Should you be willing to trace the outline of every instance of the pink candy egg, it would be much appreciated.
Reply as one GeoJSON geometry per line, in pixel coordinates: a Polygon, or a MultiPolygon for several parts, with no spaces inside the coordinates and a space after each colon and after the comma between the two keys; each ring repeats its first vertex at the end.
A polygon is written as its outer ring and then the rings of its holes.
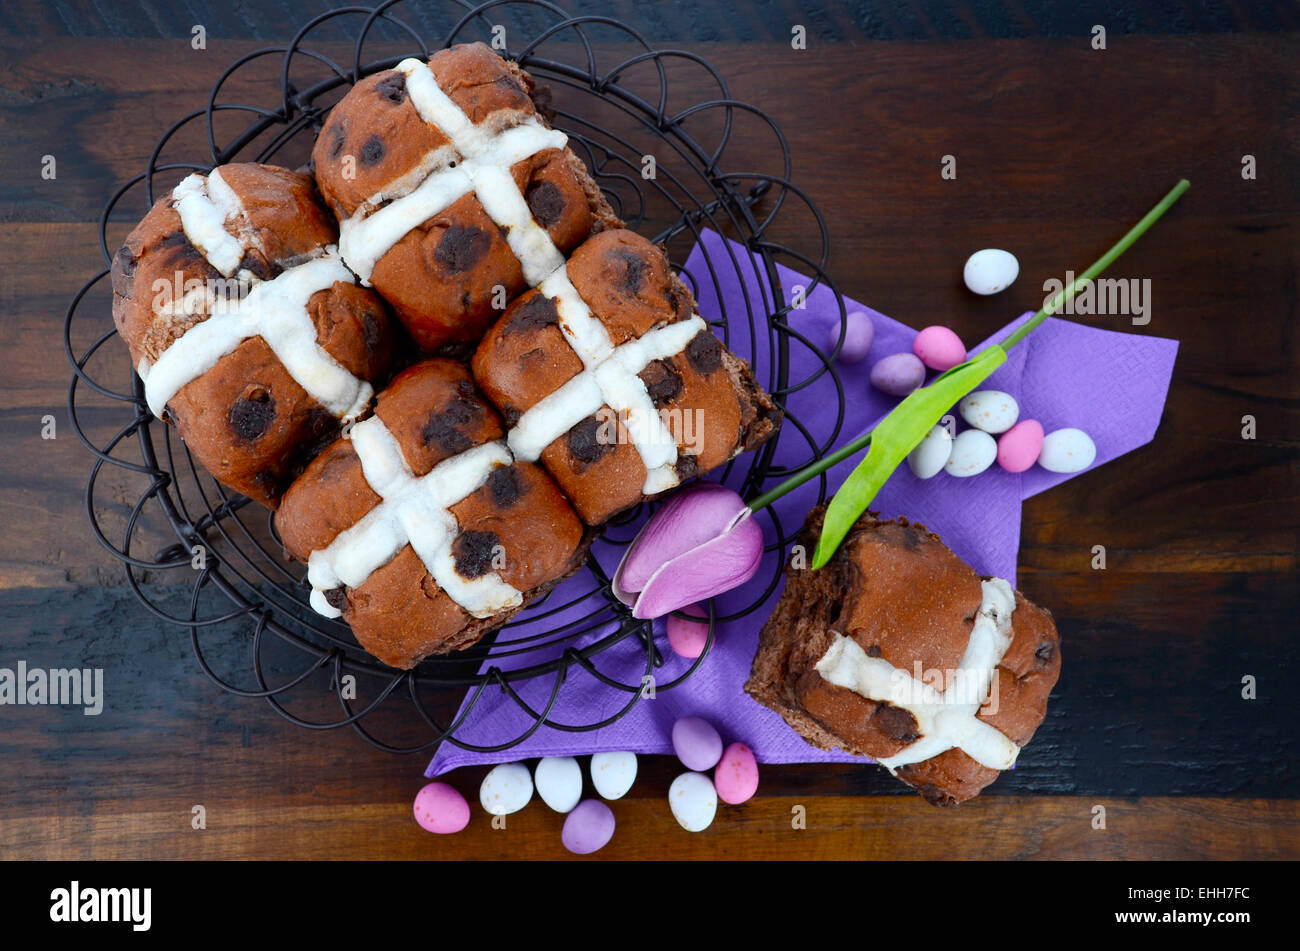
{"type": "Polygon", "coordinates": [[[414,815],[418,824],[427,831],[439,834],[452,834],[463,830],[469,823],[470,809],[467,801],[461,793],[447,783],[436,782],[425,785],[417,794],[414,801],[414,815]]]}
{"type": "Polygon", "coordinates": [[[736,742],[729,745],[724,751],[715,771],[714,782],[718,797],[728,804],[740,804],[751,798],[757,790],[758,782],[758,768],[754,754],[745,743],[736,742]]]}
{"type": "Polygon", "coordinates": [[[707,611],[698,604],[693,604],[681,609],[681,613],[706,619],[705,624],[697,623],[677,618],[670,613],[666,620],[667,639],[672,650],[681,656],[690,659],[696,659],[702,654],[708,638],[707,611]]]}
{"type": "Polygon", "coordinates": [[[940,371],[945,371],[965,361],[967,357],[966,349],[958,336],[950,328],[934,325],[925,328],[917,334],[913,342],[913,352],[927,367],[940,371]]]}
{"type": "Polygon", "coordinates": [[[1044,440],[1044,430],[1040,423],[1030,418],[1019,422],[1004,433],[998,441],[997,462],[1004,470],[1014,473],[1025,472],[1038,460],[1044,440]]]}
{"type": "Polygon", "coordinates": [[[561,836],[562,842],[566,849],[576,854],[589,854],[603,848],[612,838],[615,828],[615,818],[611,809],[601,800],[589,799],[581,802],[568,814],[562,828],[561,836]]]}

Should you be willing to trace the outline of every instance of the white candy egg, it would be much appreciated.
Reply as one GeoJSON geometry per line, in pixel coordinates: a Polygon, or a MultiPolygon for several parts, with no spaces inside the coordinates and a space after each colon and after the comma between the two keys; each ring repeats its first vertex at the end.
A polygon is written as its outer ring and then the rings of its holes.
{"type": "Polygon", "coordinates": [[[984,472],[996,459],[997,445],[992,436],[978,429],[970,429],[962,432],[954,440],[950,456],[945,466],[946,471],[951,475],[957,477],[970,477],[984,472]]]}
{"type": "Polygon", "coordinates": [[[1017,422],[1019,415],[1019,407],[1017,401],[1010,395],[1004,392],[995,390],[982,390],[974,392],[963,398],[959,405],[960,414],[965,421],[972,426],[991,434],[999,434],[1008,430],[1017,422]]]}
{"type": "Polygon", "coordinates": [[[707,775],[696,772],[688,772],[678,776],[671,784],[669,792],[670,809],[680,825],[688,831],[695,832],[702,831],[710,825],[714,818],[717,806],[717,795],[713,782],[707,775]]]}
{"type": "Polygon", "coordinates": [[[989,248],[977,251],[969,257],[965,264],[963,274],[965,284],[972,292],[982,295],[990,295],[1004,290],[1017,278],[1019,270],[1018,261],[1015,256],[1005,250],[989,248]]]}
{"type": "Polygon", "coordinates": [[[1095,461],[1097,449],[1093,441],[1083,430],[1075,428],[1066,428],[1048,434],[1044,438],[1038,464],[1050,471],[1058,473],[1072,473],[1081,471],[1089,467],[1095,461]]]}
{"type": "Polygon", "coordinates": [[[921,442],[907,457],[909,466],[914,474],[920,479],[928,479],[942,471],[950,456],[954,440],[946,427],[936,424],[925,436],[921,442]]]}
{"type": "Polygon", "coordinates": [[[531,799],[533,792],[533,783],[527,767],[522,763],[508,763],[495,766],[485,777],[480,788],[480,802],[486,811],[494,815],[509,815],[521,810],[531,799]]]}
{"type": "Polygon", "coordinates": [[[617,800],[626,794],[634,783],[637,773],[637,756],[631,752],[600,752],[592,755],[590,766],[592,783],[597,793],[606,800],[617,800]]]}
{"type": "Polygon", "coordinates": [[[581,797],[583,781],[581,769],[576,759],[569,757],[544,757],[535,768],[534,779],[537,792],[541,799],[553,810],[560,813],[568,813],[577,805],[581,797]]]}

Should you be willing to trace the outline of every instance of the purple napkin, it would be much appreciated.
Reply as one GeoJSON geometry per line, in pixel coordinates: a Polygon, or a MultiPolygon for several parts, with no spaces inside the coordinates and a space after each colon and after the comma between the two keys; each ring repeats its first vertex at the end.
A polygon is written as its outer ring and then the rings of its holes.
{"type": "MultiPolygon", "coordinates": [[[[1023,417],[1040,420],[1046,432],[1073,425],[1088,432],[1098,447],[1093,469],[1152,440],[1160,419],[1177,349],[1177,341],[1095,329],[1050,318],[1009,354],[1007,362],[980,387],[1004,390],[1018,399],[1023,417]]],[[[699,669],[682,684],[636,704],[627,715],[596,731],[574,733],[543,726],[518,745],[499,752],[477,753],[444,742],[425,772],[431,778],[463,765],[619,750],[671,754],[670,729],[677,718],[694,714],[712,721],[726,741],[747,742],[761,763],[862,762],[862,757],[811,748],[775,714],[743,693],[761,627],[781,591],[779,582],[762,608],[738,620],[720,623],[713,648],[699,669]]],[[[1033,467],[1024,474],[1010,474],[995,466],[979,476],[960,480],[944,474],[921,481],[903,464],[870,506],[887,518],[903,514],[928,526],[980,573],[1015,580],[1022,500],[1072,477],[1033,467]]],[[[741,354],[750,353],[748,312],[764,313],[764,282],[742,246],[706,231],[682,270],[686,280],[694,279],[700,312],[707,321],[726,315],[728,345],[741,354]]],[[[837,445],[870,428],[898,402],[868,385],[869,366],[885,355],[909,350],[916,331],[847,298],[846,308],[868,312],[877,332],[867,360],[839,368],[845,391],[845,420],[837,445]]],[[[489,686],[455,734],[459,740],[478,746],[498,746],[527,733],[535,721],[497,688],[489,686]]],[[[551,721],[585,725],[613,716],[631,700],[576,666],[555,695],[551,721]]],[[[837,400],[833,382],[826,377],[790,397],[790,407],[818,442],[830,436],[837,400]]],[[[808,293],[804,309],[791,313],[790,325],[822,348],[839,314],[833,293],[821,286],[808,293]]],[[[597,669],[626,683],[637,683],[646,671],[644,651],[633,637],[594,656],[597,669]]],[[[751,582],[714,600],[720,617],[752,603],[777,576],[785,554],[772,552],[751,582]]],[[[815,479],[770,507],[787,533],[798,527],[816,500],[815,479]]],[[[540,638],[595,607],[590,599],[512,631],[512,639],[534,631],[540,638]]],[[[776,451],[776,463],[796,467],[812,460],[810,446],[787,424],[776,451]]],[[[667,663],[653,672],[656,685],[678,677],[691,664],[668,649],[662,619],[653,626],[667,663]]],[[[537,711],[551,703],[556,678],[546,676],[515,686],[521,697],[537,711]]],[[[791,382],[810,376],[820,364],[807,348],[791,342],[791,382]]],[[[549,604],[566,605],[593,587],[585,571],[553,592],[549,604]]],[[[624,548],[598,542],[592,555],[611,577],[624,548]]],[[[614,628],[610,624],[556,646],[546,657],[558,656],[564,646],[589,644],[614,628]]],[[[492,659],[503,669],[540,662],[538,652],[492,659]]],[[[859,461],[855,456],[828,472],[831,493],[859,461]]],[[[780,278],[787,295],[810,279],[781,266],[780,278]]],[[[759,380],[768,380],[767,347],[760,345],[755,370],[759,380]]],[[[1000,340],[1031,315],[1026,313],[971,351],[1000,340]]],[[[775,537],[769,513],[759,512],[769,541],[775,537]]],[[[619,535],[630,538],[639,526],[629,525],[619,535]]]]}

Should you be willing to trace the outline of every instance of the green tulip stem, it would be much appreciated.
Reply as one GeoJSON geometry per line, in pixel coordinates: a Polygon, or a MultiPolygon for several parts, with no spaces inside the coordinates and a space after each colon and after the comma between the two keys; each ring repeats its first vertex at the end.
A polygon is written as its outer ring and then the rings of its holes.
{"type": "MultiPolygon", "coordinates": [[[[1058,292],[1031,318],[1015,330],[1000,344],[1003,350],[1008,351],[1032,332],[1049,316],[1055,313],[1083,287],[1098,276],[1142,236],[1181,196],[1190,186],[1189,180],[1182,179],[1167,195],[1105,253],[1067,287],[1058,292]]],[[[748,503],[751,511],[757,511],[769,505],[796,488],[870,446],[873,433],[868,431],[831,453],[817,460],[748,503]]],[[[968,366],[964,364],[938,377],[931,386],[958,370],[968,366]]]]}

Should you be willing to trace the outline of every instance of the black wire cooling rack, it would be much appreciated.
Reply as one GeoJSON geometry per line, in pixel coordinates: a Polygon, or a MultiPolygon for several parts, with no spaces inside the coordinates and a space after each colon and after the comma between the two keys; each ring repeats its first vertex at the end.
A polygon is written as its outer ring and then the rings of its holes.
{"type": "MultiPolygon", "coordinates": [[[[613,566],[589,558],[576,597],[538,601],[472,649],[399,672],[380,664],[359,648],[345,623],[318,616],[308,605],[304,567],[284,559],[267,510],[224,488],[199,467],[171,428],[153,418],[123,345],[102,349],[112,338],[109,228],[127,228],[182,176],[234,160],[301,164],[330,107],[358,80],[405,57],[480,39],[523,66],[554,94],[554,125],[564,131],[627,226],[665,245],[676,268],[706,228],[729,236],[753,255],[704,251],[705,266],[681,275],[696,291],[727,276],[750,279],[743,311],[714,315],[714,329],[735,350],[732,330],[744,325],[751,363],[765,349],[766,388],[787,413],[777,440],[731,462],[721,477],[747,497],[827,452],[840,434],[845,398],[831,358],[785,322],[790,309],[776,267],[780,260],[834,292],[824,272],[830,245],[824,221],[808,197],[791,182],[791,153],[779,128],[762,110],[731,98],[721,75],[703,57],[682,50],[655,50],[639,33],[605,16],[572,17],[550,2],[447,0],[442,34],[392,1],[375,6],[335,9],[308,22],[288,44],[247,52],[222,72],[204,105],[173,123],[152,149],[144,171],[115,191],[99,217],[103,269],[80,288],[66,312],[63,344],[74,371],[69,391],[69,412],[78,437],[95,457],[84,495],[94,537],[123,564],[128,584],[149,612],[187,630],[203,672],[226,692],[264,700],[286,720],[314,730],[348,726],[379,749],[400,752],[428,751],[444,741],[480,753],[510,748],[545,725],[571,732],[600,729],[623,716],[642,698],[645,680],[613,678],[597,666],[599,654],[629,639],[644,656],[644,677],[665,663],[649,622],[636,620],[609,592],[613,566]],[[533,719],[529,729],[490,748],[459,739],[456,731],[489,688],[499,688],[533,719]],[[549,716],[566,674],[579,667],[594,675],[620,703],[616,712],[597,721],[561,724],[549,716]],[[829,375],[840,407],[832,430],[816,437],[800,420],[802,390],[829,375]],[[307,715],[295,709],[295,697],[326,676],[338,707],[307,715]],[[136,553],[156,507],[178,540],[150,556],[136,553]],[[392,723],[392,707],[404,703],[414,709],[396,717],[421,729],[418,739],[399,743],[381,738],[371,723],[392,723]],[[536,711],[514,690],[522,681],[551,677],[550,703],[536,711]],[[227,87],[238,86],[279,92],[270,106],[225,101],[227,87]],[[108,469],[142,487],[104,499],[96,490],[108,469]],[[694,87],[706,82],[712,97],[681,104],[673,78],[688,74],[694,87]],[[791,347],[805,347],[815,358],[815,372],[791,381],[791,347]],[[780,467],[772,462],[777,444],[807,446],[807,458],[780,467]],[[818,246],[808,255],[778,241],[778,230],[818,246]],[[745,143],[742,171],[724,170],[740,139],[745,143]],[[175,611],[177,583],[189,586],[188,609],[175,611]],[[367,48],[382,46],[401,54],[367,61],[367,48]],[[91,425],[109,434],[97,443],[86,432],[91,425]],[[647,155],[656,159],[653,177],[645,175],[647,155]],[[355,682],[365,678],[364,701],[355,682]]],[[[669,690],[690,676],[707,657],[717,623],[756,611],[770,598],[779,581],[781,558],[770,578],[749,605],[724,617],[710,602],[708,647],[689,669],[654,690],[669,690]]],[[[605,526],[603,541],[625,547],[645,516],[644,505],[605,526]]],[[[769,550],[786,549],[797,526],[783,527],[767,507],[769,550]]]]}

